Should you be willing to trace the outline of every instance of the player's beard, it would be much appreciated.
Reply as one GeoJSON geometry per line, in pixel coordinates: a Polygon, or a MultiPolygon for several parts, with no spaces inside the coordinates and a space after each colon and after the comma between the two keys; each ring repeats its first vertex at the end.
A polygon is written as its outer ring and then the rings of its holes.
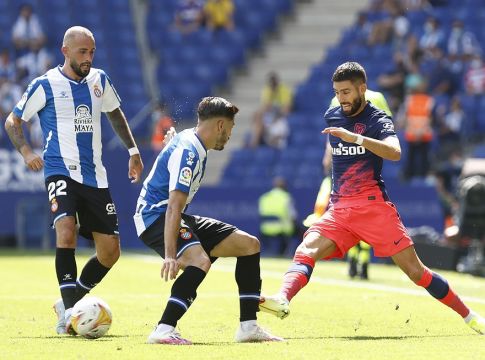
{"type": "Polygon", "coordinates": [[[216,143],[214,147],[214,150],[218,150],[219,151],[223,150],[226,143],[228,142],[229,138],[226,130],[223,130],[223,131],[220,135],[216,140],[216,143]]]}
{"type": "Polygon", "coordinates": [[[341,107],[342,111],[346,116],[353,116],[359,110],[362,105],[363,101],[366,101],[362,98],[358,98],[352,102],[350,110],[346,111],[343,108],[341,103],[341,107]]]}
{"type": "Polygon", "coordinates": [[[91,64],[89,63],[84,63],[80,65],[73,60],[71,60],[70,65],[75,74],[81,77],[82,78],[86,77],[89,73],[90,72],[91,64]],[[81,65],[88,65],[87,70],[83,70],[81,69],[81,65]]]}

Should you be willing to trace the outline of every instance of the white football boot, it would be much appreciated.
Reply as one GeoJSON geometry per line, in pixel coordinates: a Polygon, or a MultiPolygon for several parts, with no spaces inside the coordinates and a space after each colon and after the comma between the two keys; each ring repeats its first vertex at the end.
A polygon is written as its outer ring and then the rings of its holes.
{"type": "Polygon", "coordinates": [[[240,324],[236,332],[235,341],[240,343],[255,342],[284,341],[284,339],[280,337],[271,334],[269,331],[262,328],[255,322],[250,324],[240,324]]]}
{"type": "Polygon", "coordinates": [[[170,326],[163,324],[159,324],[149,336],[146,343],[153,344],[180,345],[192,345],[192,341],[182,338],[180,333],[174,328],[170,326]]]}
{"type": "Polygon", "coordinates": [[[468,326],[478,333],[478,334],[485,335],[485,319],[476,313],[472,311],[471,311],[469,315],[465,318],[465,322],[466,322],[468,326]]]}
{"type": "Polygon", "coordinates": [[[56,326],[56,330],[57,334],[66,334],[65,310],[64,304],[62,298],[60,298],[54,303],[53,307],[58,319],[56,326]]]}
{"type": "Polygon", "coordinates": [[[275,316],[281,319],[286,318],[290,313],[289,305],[289,301],[281,295],[277,294],[272,296],[265,296],[261,295],[260,297],[259,308],[261,311],[266,312],[275,316]]]}

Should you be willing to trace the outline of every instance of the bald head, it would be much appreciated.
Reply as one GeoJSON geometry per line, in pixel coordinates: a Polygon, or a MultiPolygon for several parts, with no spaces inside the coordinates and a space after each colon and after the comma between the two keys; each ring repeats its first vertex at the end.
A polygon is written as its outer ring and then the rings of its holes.
{"type": "Polygon", "coordinates": [[[94,43],[94,37],[92,32],[88,29],[84,27],[80,26],[73,26],[66,31],[64,35],[63,42],[63,46],[73,46],[73,45],[76,41],[86,37],[91,39],[94,43]]]}
{"type": "Polygon", "coordinates": [[[62,48],[62,52],[65,57],[65,64],[63,67],[63,71],[70,77],[76,80],[79,80],[85,77],[89,74],[95,51],[95,42],[93,34],[89,29],[79,26],[70,27],[65,33],[62,48]]]}

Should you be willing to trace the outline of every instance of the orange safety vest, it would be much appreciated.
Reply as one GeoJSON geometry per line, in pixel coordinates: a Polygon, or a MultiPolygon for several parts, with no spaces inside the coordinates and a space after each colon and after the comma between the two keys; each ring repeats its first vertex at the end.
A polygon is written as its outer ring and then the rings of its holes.
{"type": "Polygon", "coordinates": [[[410,94],[407,100],[406,116],[405,139],[410,142],[430,142],[433,137],[433,131],[431,125],[433,103],[433,99],[431,96],[424,94],[410,94]]]}

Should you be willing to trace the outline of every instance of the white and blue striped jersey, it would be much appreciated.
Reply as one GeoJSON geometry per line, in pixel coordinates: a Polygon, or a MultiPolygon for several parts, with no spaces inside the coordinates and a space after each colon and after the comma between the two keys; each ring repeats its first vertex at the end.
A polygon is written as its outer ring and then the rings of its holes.
{"type": "Polygon", "coordinates": [[[110,112],[120,107],[120,99],[109,78],[103,70],[92,68],[87,76],[78,82],[66,77],[59,66],[50,70],[45,74],[33,80],[12,112],[24,121],[28,121],[37,113],[39,117],[44,139],[44,148],[43,153],[45,178],[54,175],[65,175],[82,184],[99,188],[108,188],[106,170],[102,163],[101,120],[101,112],[110,112]]]}
{"type": "Polygon", "coordinates": [[[137,203],[136,211],[134,217],[135,224],[138,236],[139,236],[162,214],[166,212],[168,201],[170,191],[179,190],[188,194],[186,206],[190,203],[199,188],[205,170],[207,155],[207,150],[195,132],[195,128],[191,128],[183,131],[176,135],[159,154],[148,176],[144,182],[137,203]]]}

